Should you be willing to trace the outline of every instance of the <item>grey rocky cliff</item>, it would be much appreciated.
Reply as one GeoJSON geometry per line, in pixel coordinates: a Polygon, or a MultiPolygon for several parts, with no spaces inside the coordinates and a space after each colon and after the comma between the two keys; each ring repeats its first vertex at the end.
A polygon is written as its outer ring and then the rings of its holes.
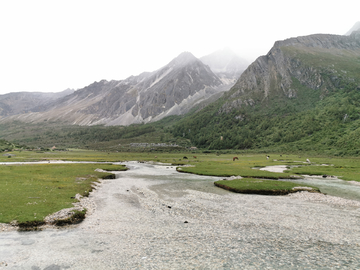
{"type": "Polygon", "coordinates": [[[68,124],[89,125],[103,124],[108,125],[127,125],[158,120],[166,116],[184,114],[197,104],[229,88],[212,72],[210,68],[188,52],[184,52],[174,59],[167,65],[153,72],[147,72],[119,81],[100,81],[78,90],[71,94],[48,104],[36,112],[29,114],[16,115],[6,120],[18,120],[28,122],[53,121],[63,122],[68,124]]]}
{"type": "Polygon", "coordinates": [[[103,99],[80,111],[87,114],[93,114],[103,120],[96,122],[111,125],[126,125],[131,123],[148,122],[155,118],[158,119],[162,116],[185,113],[187,110],[172,110],[175,106],[179,106],[182,102],[195,96],[202,91],[216,91],[215,89],[222,85],[221,81],[214,75],[208,67],[204,65],[190,53],[182,53],[167,65],[157,71],[140,76],[132,77],[120,82],[109,90],[103,99]]]}
{"type": "Polygon", "coordinates": [[[293,80],[296,79],[303,85],[314,90],[319,90],[325,93],[330,89],[335,88],[337,81],[336,70],[332,70],[332,65],[324,66],[307,64],[307,61],[302,58],[301,54],[315,55],[322,53],[337,55],[347,54],[360,56],[360,32],[356,31],[349,36],[329,35],[321,34],[292,38],[282,41],[277,41],[267,55],[261,56],[246,69],[231,90],[226,94],[228,101],[221,107],[220,112],[228,112],[235,108],[248,105],[253,105],[258,102],[262,102],[272,95],[283,95],[289,98],[297,98],[297,89],[293,88],[293,80]],[[331,79],[321,74],[326,70],[329,74],[334,73],[331,79]]]}

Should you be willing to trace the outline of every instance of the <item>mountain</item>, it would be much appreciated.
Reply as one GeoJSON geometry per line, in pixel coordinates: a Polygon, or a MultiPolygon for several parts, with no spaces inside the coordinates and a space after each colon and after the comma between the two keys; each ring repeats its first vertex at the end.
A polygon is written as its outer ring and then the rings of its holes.
{"type": "Polygon", "coordinates": [[[72,89],[68,89],[61,92],[55,93],[30,92],[18,92],[0,95],[0,116],[8,116],[35,111],[39,110],[41,106],[42,106],[57,99],[61,98],[74,92],[72,89]]]}
{"type": "Polygon", "coordinates": [[[293,150],[318,148],[325,149],[346,149],[353,151],[360,148],[360,142],[357,138],[360,134],[360,61],[360,31],[354,31],[348,36],[320,34],[293,38],[276,42],[267,55],[261,56],[254,61],[241,75],[235,85],[218,100],[195,114],[188,115],[177,124],[174,129],[174,134],[190,139],[195,146],[213,149],[240,149],[274,147],[282,144],[283,149],[289,149],[293,150]]]}
{"type": "Polygon", "coordinates": [[[158,120],[169,115],[178,115],[186,113],[197,104],[206,100],[230,88],[230,85],[223,82],[212,72],[210,68],[190,53],[184,52],[163,67],[153,72],[146,72],[136,76],[132,76],[124,80],[102,81],[96,82],[62,98],[46,104],[29,114],[21,114],[4,119],[2,121],[16,120],[37,123],[45,121],[56,121],[60,123],[83,125],[96,125],[100,124],[111,125],[129,125],[135,123],[145,123],[158,120]]]}
{"type": "Polygon", "coordinates": [[[312,89],[322,97],[335,88],[342,82],[347,81],[351,81],[358,76],[357,63],[352,57],[359,57],[360,37],[360,32],[355,31],[350,36],[328,35],[322,34],[293,38],[276,42],[267,55],[259,57],[243,74],[231,90],[227,101],[222,107],[223,111],[228,111],[234,108],[240,107],[244,104],[251,104],[256,102],[260,102],[269,97],[276,95],[280,95],[290,98],[297,98],[299,90],[294,86],[298,83],[302,86],[312,89]],[[351,63],[356,64],[354,69],[349,65],[351,63]]]}
{"type": "Polygon", "coordinates": [[[217,51],[211,54],[201,57],[200,59],[204,64],[208,65],[211,69],[224,83],[228,84],[235,83],[238,79],[243,71],[249,66],[248,62],[237,55],[231,50],[227,48],[217,51]]]}
{"type": "Polygon", "coordinates": [[[360,21],[359,21],[354,24],[354,25],[345,35],[349,36],[353,31],[355,31],[360,30],[360,21]]]}
{"type": "Polygon", "coordinates": [[[351,81],[358,77],[358,67],[357,63],[352,57],[360,57],[360,32],[354,32],[349,36],[327,35],[322,34],[288,39],[283,41],[276,42],[274,46],[267,55],[259,57],[243,74],[231,90],[229,100],[224,104],[222,108],[227,111],[240,106],[245,102],[249,103],[258,102],[275,95],[282,95],[288,98],[297,98],[299,89],[294,86],[298,83],[302,86],[317,91],[320,97],[324,97],[330,91],[346,81],[351,81]],[[350,66],[355,63],[355,67],[350,66]]]}

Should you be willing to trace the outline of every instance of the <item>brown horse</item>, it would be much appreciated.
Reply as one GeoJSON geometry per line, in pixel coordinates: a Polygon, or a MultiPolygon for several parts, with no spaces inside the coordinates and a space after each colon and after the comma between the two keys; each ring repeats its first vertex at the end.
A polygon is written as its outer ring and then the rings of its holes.
{"type": "Polygon", "coordinates": [[[238,157],[233,157],[233,161],[238,160],[238,157]]]}

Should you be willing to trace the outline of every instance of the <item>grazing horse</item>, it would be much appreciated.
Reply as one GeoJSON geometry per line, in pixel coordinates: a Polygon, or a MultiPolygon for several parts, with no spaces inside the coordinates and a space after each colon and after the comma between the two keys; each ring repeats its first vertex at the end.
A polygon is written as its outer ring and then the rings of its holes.
{"type": "Polygon", "coordinates": [[[194,156],[192,157],[195,159],[198,157],[194,156]]]}
{"type": "Polygon", "coordinates": [[[233,157],[233,161],[238,160],[238,157],[233,157]]]}

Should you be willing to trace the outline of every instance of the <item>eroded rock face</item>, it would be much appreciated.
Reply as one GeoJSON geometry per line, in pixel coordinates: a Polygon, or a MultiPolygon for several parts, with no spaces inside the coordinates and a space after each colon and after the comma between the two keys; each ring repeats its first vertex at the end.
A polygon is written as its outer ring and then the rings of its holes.
{"type": "Polygon", "coordinates": [[[181,54],[167,65],[156,71],[149,73],[143,73],[138,76],[133,76],[121,81],[104,81],[96,82],[65,97],[49,103],[36,113],[17,115],[10,119],[28,122],[36,122],[48,120],[66,122],[71,124],[88,125],[102,124],[111,125],[128,125],[134,123],[149,122],[170,115],[187,113],[195,104],[231,87],[223,87],[227,85],[215,75],[208,66],[204,64],[190,53],[186,52],[181,54]]]}
{"type": "Polygon", "coordinates": [[[317,65],[309,64],[310,61],[304,55],[308,57],[317,57],[321,60],[321,53],[326,54],[330,54],[335,56],[346,55],[360,56],[360,31],[354,31],[350,36],[328,35],[321,34],[302,37],[293,38],[282,41],[277,41],[267,55],[261,56],[244,71],[240,78],[229,92],[228,97],[229,101],[224,104],[219,112],[227,112],[245,105],[252,105],[256,102],[260,102],[272,95],[283,95],[289,98],[297,98],[297,90],[292,86],[295,78],[300,84],[311,89],[325,92],[330,89],[333,89],[339,81],[339,74],[332,63],[316,64],[317,65]],[[323,76],[324,70],[327,74],[333,74],[333,76],[323,76]]]}
{"type": "Polygon", "coordinates": [[[193,98],[202,91],[209,90],[215,93],[217,88],[223,84],[213,72],[190,53],[183,53],[164,67],[157,71],[130,78],[124,81],[120,81],[116,86],[112,87],[105,96],[100,100],[81,111],[88,114],[97,114],[104,123],[112,125],[121,124],[129,124],[139,122],[147,122],[161,115],[180,114],[187,111],[180,109],[171,114],[172,108],[179,106],[186,101],[191,102],[193,98]]]}

